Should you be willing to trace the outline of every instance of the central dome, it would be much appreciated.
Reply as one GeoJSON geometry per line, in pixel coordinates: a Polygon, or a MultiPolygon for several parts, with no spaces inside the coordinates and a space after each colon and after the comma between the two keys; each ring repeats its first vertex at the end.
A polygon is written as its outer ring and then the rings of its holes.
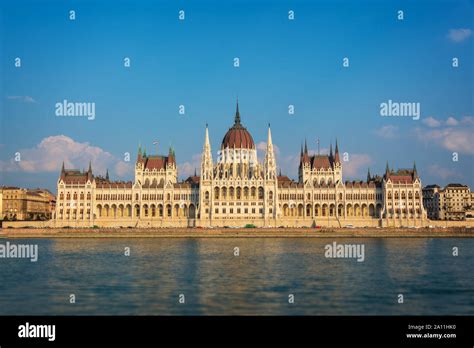
{"type": "Polygon", "coordinates": [[[238,101],[236,111],[234,124],[227,132],[224,137],[222,142],[221,149],[230,148],[255,149],[255,145],[253,139],[251,135],[244,126],[242,126],[240,119],[239,106],[238,108],[238,101]]]}

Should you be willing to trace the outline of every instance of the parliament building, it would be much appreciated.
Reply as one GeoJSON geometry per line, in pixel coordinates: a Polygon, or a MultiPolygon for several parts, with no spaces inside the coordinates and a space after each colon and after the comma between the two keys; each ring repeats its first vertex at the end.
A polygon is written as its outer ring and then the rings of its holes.
{"type": "Polygon", "coordinates": [[[59,227],[231,227],[251,225],[258,227],[311,227],[322,226],[345,227],[355,226],[424,226],[428,220],[423,204],[422,185],[416,167],[395,171],[387,166],[383,176],[368,174],[365,181],[343,181],[343,163],[337,142],[327,155],[310,155],[306,145],[301,149],[298,180],[293,180],[277,172],[277,165],[269,125],[264,162],[258,162],[256,146],[250,133],[242,124],[238,103],[233,125],[224,136],[216,160],[212,155],[207,125],[205,130],[200,173],[179,182],[175,151],[170,148],[167,155],[148,155],[139,148],[135,165],[135,177],[133,182],[115,181],[110,179],[108,173],[104,176],[95,176],[90,165],[87,171],[62,168],[57,184],[57,201],[53,225],[59,227]]]}

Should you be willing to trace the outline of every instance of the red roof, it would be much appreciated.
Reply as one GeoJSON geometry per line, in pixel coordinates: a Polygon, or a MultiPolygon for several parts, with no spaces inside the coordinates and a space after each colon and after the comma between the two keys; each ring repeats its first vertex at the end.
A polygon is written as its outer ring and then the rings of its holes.
{"type": "Polygon", "coordinates": [[[200,176],[191,176],[189,177],[184,181],[187,182],[195,184],[199,184],[200,180],[200,176]]]}
{"type": "Polygon", "coordinates": [[[390,175],[389,178],[393,183],[412,183],[413,181],[411,176],[407,175],[390,175]]]}
{"type": "Polygon", "coordinates": [[[173,156],[149,156],[145,157],[139,156],[137,162],[142,163],[143,163],[144,167],[144,169],[148,169],[151,170],[156,169],[158,170],[165,169],[167,164],[173,164],[175,163],[174,158],[173,156]]]}
{"type": "Polygon", "coordinates": [[[322,168],[326,169],[331,168],[331,164],[329,158],[329,156],[321,155],[316,155],[311,158],[312,166],[312,168],[314,168],[318,169],[322,168]]]}
{"type": "Polygon", "coordinates": [[[281,175],[277,177],[278,186],[281,187],[285,188],[292,187],[303,187],[303,183],[299,183],[291,179],[286,176],[281,176],[281,175]]]}
{"type": "Polygon", "coordinates": [[[234,148],[255,149],[255,145],[252,137],[245,127],[241,124],[238,103],[237,104],[234,124],[227,132],[224,137],[221,145],[221,149],[230,148],[234,148]]]}
{"type": "Polygon", "coordinates": [[[61,179],[67,184],[85,184],[88,180],[90,178],[92,182],[92,174],[89,176],[88,172],[81,173],[79,170],[65,170],[61,175],[61,179]]]}
{"type": "Polygon", "coordinates": [[[224,149],[228,147],[231,148],[235,148],[254,149],[255,145],[252,137],[246,128],[239,125],[235,125],[227,131],[223,139],[222,143],[221,148],[224,149]]]}

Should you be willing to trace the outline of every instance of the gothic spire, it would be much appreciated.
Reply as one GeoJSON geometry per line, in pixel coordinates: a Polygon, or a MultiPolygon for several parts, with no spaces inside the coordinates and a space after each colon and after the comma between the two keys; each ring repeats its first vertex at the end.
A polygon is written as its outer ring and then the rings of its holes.
{"type": "Polygon", "coordinates": [[[267,144],[267,148],[265,154],[264,164],[265,176],[266,179],[274,179],[276,175],[276,163],[275,159],[274,154],[272,139],[270,124],[268,126],[267,144]]]}
{"type": "Polygon", "coordinates": [[[370,168],[368,168],[367,178],[367,182],[370,182],[371,180],[370,168]]]}
{"type": "Polygon", "coordinates": [[[340,163],[339,151],[337,138],[336,137],[335,153],[335,161],[336,163],[340,163]]]}
{"type": "Polygon", "coordinates": [[[205,140],[204,147],[209,146],[210,146],[209,136],[208,129],[208,125],[206,122],[205,135],[205,140]]]}
{"type": "Polygon", "coordinates": [[[108,169],[107,167],[106,174],[106,178],[105,176],[106,180],[109,180],[109,174],[108,169]]]}
{"type": "Polygon", "coordinates": [[[204,180],[211,180],[212,178],[213,166],[212,161],[211,144],[210,146],[209,135],[208,126],[206,123],[205,134],[205,139],[201,156],[201,179],[204,180]]]}
{"type": "Polygon", "coordinates": [[[304,154],[308,155],[306,154],[308,154],[307,141],[305,137],[305,145],[304,154]]]}
{"type": "Polygon", "coordinates": [[[271,132],[270,123],[268,125],[267,146],[268,148],[269,146],[273,147],[272,140],[271,132]]]}
{"type": "Polygon", "coordinates": [[[235,125],[241,125],[240,113],[239,110],[238,97],[237,99],[236,107],[235,120],[235,125]]]}

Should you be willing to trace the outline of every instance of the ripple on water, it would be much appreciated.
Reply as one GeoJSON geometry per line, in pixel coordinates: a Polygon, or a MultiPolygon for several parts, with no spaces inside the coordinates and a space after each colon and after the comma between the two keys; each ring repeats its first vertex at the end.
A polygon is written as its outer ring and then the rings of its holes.
{"type": "Polygon", "coordinates": [[[365,247],[365,262],[349,259],[328,259],[324,257],[324,246],[334,241],[330,239],[293,239],[263,238],[239,239],[101,239],[14,240],[15,243],[35,243],[39,245],[39,259],[36,264],[26,260],[0,259],[0,314],[53,315],[59,314],[70,315],[209,315],[369,315],[373,314],[396,315],[472,315],[474,311],[474,277],[471,272],[474,256],[474,241],[470,239],[395,239],[340,239],[337,243],[363,243],[365,247]],[[460,256],[454,258],[451,252],[453,244],[461,248],[460,256]],[[186,305],[178,304],[178,294],[185,294],[186,305]],[[400,293],[404,295],[405,304],[397,304],[397,297],[400,293]],[[69,304],[69,294],[76,294],[76,304],[69,304]],[[288,304],[288,294],[295,294],[295,304],[288,304]],[[131,257],[124,256],[124,247],[131,247],[131,257]],[[237,245],[240,249],[240,256],[234,257],[233,250],[237,245]]]}

